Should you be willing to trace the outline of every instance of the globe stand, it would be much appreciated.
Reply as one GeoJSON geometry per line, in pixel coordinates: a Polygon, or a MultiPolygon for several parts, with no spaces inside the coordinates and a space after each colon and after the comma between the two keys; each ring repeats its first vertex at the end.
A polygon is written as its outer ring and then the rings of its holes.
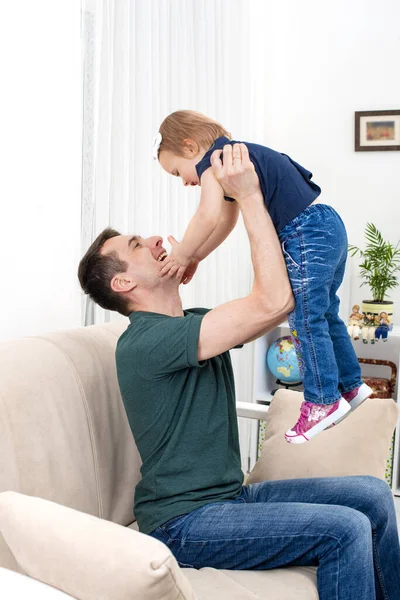
{"type": "MultiPolygon", "coordinates": [[[[277,384],[283,386],[287,389],[298,387],[302,385],[302,382],[291,383],[287,383],[283,382],[279,379],[278,379],[274,382],[277,384]]],[[[257,400],[257,403],[260,404],[268,405],[270,404],[270,400],[257,400]]],[[[277,391],[283,388],[275,388],[270,392],[271,396],[274,396],[277,391]]]]}
{"type": "MultiPolygon", "coordinates": [[[[288,389],[298,387],[302,385],[302,384],[301,380],[300,382],[289,383],[279,380],[281,379],[276,379],[276,381],[275,383],[279,385],[284,386],[285,389],[288,389]]],[[[272,389],[271,394],[272,396],[281,388],[277,388],[273,390],[272,389]]]]}

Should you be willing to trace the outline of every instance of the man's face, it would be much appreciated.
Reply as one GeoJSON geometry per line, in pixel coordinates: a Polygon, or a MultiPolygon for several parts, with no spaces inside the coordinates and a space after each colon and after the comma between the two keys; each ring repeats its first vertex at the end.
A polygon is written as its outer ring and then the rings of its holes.
{"type": "Polygon", "coordinates": [[[114,252],[118,255],[119,259],[126,262],[128,266],[125,273],[115,276],[121,278],[122,274],[125,278],[132,280],[138,286],[151,288],[156,284],[158,285],[163,279],[159,277],[159,268],[162,261],[167,255],[165,248],[162,245],[163,239],[158,236],[154,236],[147,238],[142,238],[139,236],[119,235],[108,240],[103,244],[102,254],[107,254],[114,252]]]}

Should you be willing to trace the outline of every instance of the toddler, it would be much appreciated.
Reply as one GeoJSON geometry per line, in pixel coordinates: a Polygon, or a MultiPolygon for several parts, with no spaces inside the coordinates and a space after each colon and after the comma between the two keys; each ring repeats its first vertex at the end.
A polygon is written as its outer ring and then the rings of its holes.
{"type": "MultiPolygon", "coordinates": [[[[338,422],[370,396],[374,392],[361,380],[361,370],[345,325],[339,316],[339,299],[336,293],[343,279],[347,254],[347,235],[341,218],[332,207],[319,203],[320,187],[311,180],[313,174],[286,155],[261,145],[246,142],[249,155],[257,173],[265,204],[279,236],[295,300],[295,308],[288,316],[289,325],[297,355],[304,388],[304,398],[297,423],[285,433],[286,441],[298,444],[308,441],[318,433],[338,422]]],[[[179,245],[172,237],[172,251],[162,264],[160,276],[183,278],[184,283],[191,279],[199,262],[224,240],[236,224],[238,211],[233,198],[224,197],[223,192],[210,167],[211,154],[228,144],[232,146],[233,160],[241,158],[241,147],[219,123],[195,111],[176,111],[164,120],[154,141],[153,154],[166,172],[182,179],[184,185],[201,185],[201,196],[199,205],[179,245]]]]}

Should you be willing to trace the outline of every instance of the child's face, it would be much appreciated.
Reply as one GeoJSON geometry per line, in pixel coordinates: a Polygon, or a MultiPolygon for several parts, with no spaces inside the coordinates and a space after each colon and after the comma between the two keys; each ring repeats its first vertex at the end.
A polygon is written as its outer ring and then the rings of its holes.
{"type": "Polygon", "coordinates": [[[162,150],[159,155],[159,161],[163,169],[170,174],[181,178],[184,186],[192,185],[193,186],[200,184],[195,165],[202,159],[202,152],[197,153],[194,157],[189,158],[175,155],[171,152],[167,150],[162,150]]]}

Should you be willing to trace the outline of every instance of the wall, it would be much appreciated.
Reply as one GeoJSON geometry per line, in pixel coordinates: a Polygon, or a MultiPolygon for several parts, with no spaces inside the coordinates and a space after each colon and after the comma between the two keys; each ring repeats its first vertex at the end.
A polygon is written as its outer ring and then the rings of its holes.
{"type": "MultiPolygon", "coordinates": [[[[400,44],[400,3],[396,0],[383,0],[378,4],[369,0],[338,0],[332,4],[315,0],[281,0],[265,4],[265,18],[259,28],[264,29],[269,41],[269,50],[264,73],[266,85],[264,143],[291,155],[314,173],[314,179],[323,189],[323,198],[340,212],[346,224],[350,242],[362,246],[365,224],[371,220],[389,240],[396,243],[400,238],[400,201],[399,195],[400,152],[354,152],[354,111],[400,109],[400,79],[398,75],[400,44]]],[[[350,301],[354,303],[370,295],[367,287],[359,289],[358,264],[355,259],[351,264],[352,270],[350,301]]],[[[398,306],[397,313],[400,321],[400,287],[391,296],[398,306]]]]}
{"type": "Polygon", "coordinates": [[[80,325],[80,294],[76,279],[76,268],[80,254],[81,116],[80,0],[20,0],[0,4],[0,70],[2,74],[2,93],[0,103],[1,156],[0,205],[1,234],[0,239],[1,274],[0,285],[0,340],[80,325]]]}
{"type": "MultiPolygon", "coordinates": [[[[265,126],[260,132],[260,142],[290,155],[313,172],[315,181],[322,186],[322,198],[338,210],[346,224],[350,243],[363,247],[365,224],[372,221],[387,239],[395,243],[400,239],[400,151],[354,153],[354,111],[400,109],[400,80],[398,76],[400,47],[400,3],[396,0],[383,0],[378,4],[369,0],[338,0],[332,4],[315,0],[282,0],[263,4],[264,18],[256,21],[254,34],[267,36],[269,47],[262,74],[265,84],[265,126]]],[[[353,343],[358,356],[391,360],[399,365],[400,341],[400,287],[390,294],[395,303],[394,322],[397,326],[386,344],[364,345],[361,340],[353,343]]],[[[347,318],[351,305],[370,296],[367,286],[360,287],[358,260],[350,258],[344,284],[341,289],[342,317],[347,318]]],[[[387,368],[363,367],[363,373],[386,377],[390,374],[387,368]]]]}
{"type": "MultiPolygon", "coordinates": [[[[81,73],[80,68],[80,1],[21,0],[17,3],[3,3],[0,9],[0,56],[3,87],[0,115],[1,144],[0,213],[2,232],[0,239],[1,273],[0,339],[78,325],[80,321],[80,295],[75,273],[80,254],[81,73]]],[[[354,153],[353,122],[355,110],[399,108],[400,82],[398,75],[400,4],[394,0],[382,0],[379,7],[370,0],[339,1],[330,4],[309,0],[300,3],[290,0],[269,3],[253,0],[254,40],[267,37],[269,51],[260,57],[259,73],[265,84],[265,92],[255,105],[249,106],[249,122],[262,106],[266,127],[260,127],[258,140],[290,154],[314,172],[315,179],[323,188],[324,198],[338,209],[345,220],[352,243],[362,244],[365,223],[371,219],[389,239],[396,241],[399,236],[399,192],[400,152],[354,153]]],[[[363,296],[364,288],[359,292],[357,277],[352,277],[350,297],[354,302],[363,296]]],[[[400,307],[400,289],[392,295],[400,307]]]]}

